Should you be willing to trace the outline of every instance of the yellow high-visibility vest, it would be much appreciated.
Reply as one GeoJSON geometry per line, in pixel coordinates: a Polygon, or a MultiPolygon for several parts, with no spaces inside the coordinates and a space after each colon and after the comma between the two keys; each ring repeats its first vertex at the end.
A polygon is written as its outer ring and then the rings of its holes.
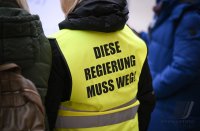
{"type": "Polygon", "coordinates": [[[103,131],[138,131],[138,125],[137,110],[140,102],[136,98],[138,87],[139,78],[147,53],[147,49],[145,43],[133,33],[129,27],[125,26],[124,29],[116,32],[108,33],[89,31],[74,30],[64,29],[53,35],[53,36],[57,41],[60,49],[69,67],[72,79],[72,91],[70,100],[62,103],[61,104],[56,123],[55,131],[103,131]]]}

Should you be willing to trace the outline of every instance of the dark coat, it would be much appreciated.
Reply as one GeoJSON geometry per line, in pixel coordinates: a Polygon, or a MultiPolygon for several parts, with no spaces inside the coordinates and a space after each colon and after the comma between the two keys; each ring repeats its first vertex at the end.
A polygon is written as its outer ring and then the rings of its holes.
{"type": "Polygon", "coordinates": [[[22,9],[18,8],[15,4],[3,3],[0,2],[0,64],[5,63],[13,62],[19,65],[22,69],[22,73],[25,77],[29,79],[35,84],[42,96],[45,96],[47,90],[48,84],[48,80],[50,72],[51,64],[51,48],[48,39],[44,35],[41,23],[38,16],[29,14],[28,12],[22,9]]]}
{"type": "Polygon", "coordinates": [[[150,42],[148,43],[149,53],[148,57],[150,68],[152,74],[153,80],[153,86],[157,100],[156,106],[154,112],[153,110],[149,131],[198,131],[200,128],[200,94],[199,96],[200,88],[200,23],[200,13],[198,9],[198,3],[192,4],[188,2],[184,3],[178,3],[178,0],[173,0],[169,2],[166,1],[161,10],[157,13],[155,25],[150,29],[149,40],[145,39],[150,42]]]}
{"type": "MultiPolygon", "coordinates": [[[[117,31],[123,29],[125,25],[128,18],[128,14],[127,5],[126,1],[118,0],[85,0],[79,3],[73,12],[69,14],[67,18],[59,24],[60,29],[84,30],[89,30],[103,32],[112,32],[117,31]]],[[[47,115],[48,113],[49,122],[51,126],[51,131],[54,128],[57,115],[58,108],[61,101],[66,101],[70,99],[72,84],[70,73],[68,68],[64,61],[62,56],[56,46],[55,41],[51,39],[50,41],[53,51],[53,63],[52,70],[49,82],[49,88],[46,99],[47,115]]],[[[154,96],[152,92],[151,78],[147,62],[146,60],[140,77],[138,92],[137,96],[141,104],[139,108],[139,121],[140,127],[139,127],[141,131],[146,131],[149,121],[151,112],[154,106],[155,101],[154,96]]]]}

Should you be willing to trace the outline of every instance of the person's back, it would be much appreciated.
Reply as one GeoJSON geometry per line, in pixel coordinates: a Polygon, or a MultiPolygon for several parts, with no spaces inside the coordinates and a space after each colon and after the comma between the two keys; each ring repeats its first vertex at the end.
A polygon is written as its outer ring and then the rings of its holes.
{"type": "MultiPolygon", "coordinates": [[[[146,61],[147,49],[143,41],[136,36],[125,24],[127,20],[128,11],[126,7],[126,1],[116,0],[76,0],[71,3],[66,0],[61,1],[64,13],[67,16],[65,20],[59,24],[61,30],[59,32],[52,35],[50,40],[53,48],[53,68],[49,83],[49,88],[46,101],[46,109],[51,127],[52,130],[55,126],[55,130],[83,130],[87,131],[106,130],[129,130],[138,131],[138,110],[139,102],[137,99],[141,100],[141,104],[140,109],[142,109],[146,96],[151,96],[146,101],[152,108],[154,101],[152,91],[150,75],[148,71],[148,65],[146,61]],[[60,108],[57,116],[57,109],[60,104],[60,108]]],[[[146,116],[144,115],[143,121],[147,121],[147,123],[143,123],[139,121],[144,130],[148,125],[148,121],[151,110],[146,110],[146,116]]]]}
{"type": "Polygon", "coordinates": [[[42,96],[44,97],[46,93],[51,64],[51,50],[49,42],[44,35],[40,20],[37,15],[31,15],[25,10],[20,7],[16,0],[0,0],[0,24],[1,22],[0,31],[0,64],[12,62],[18,64],[22,69],[22,74],[27,78],[34,82],[42,96]]]}
{"type": "Polygon", "coordinates": [[[156,21],[153,27],[150,28],[150,37],[148,45],[149,51],[148,59],[153,79],[153,86],[157,99],[157,103],[154,111],[152,114],[152,119],[150,125],[149,131],[161,130],[164,131],[185,131],[187,130],[196,131],[200,129],[199,123],[200,121],[200,94],[199,96],[200,88],[200,58],[199,60],[200,52],[200,14],[199,5],[200,5],[198,0],[161,0],[157,3],[156,14],[156,21]]]}
{"type": "Polygon", "coordinates": [[[29,9],[27,4],[25,0],[0,0],[0,64],[10,63],[14,63],[20,66],[23,76],[32,81],[36,86],[41,96],[44,104],[44,98],[46,94],[48,85],[48,81],[50,72],[51,64],[51,48],[48,39],[44,35],[41,23],[38,15],[32,15],[29,13],[29,9]]]}

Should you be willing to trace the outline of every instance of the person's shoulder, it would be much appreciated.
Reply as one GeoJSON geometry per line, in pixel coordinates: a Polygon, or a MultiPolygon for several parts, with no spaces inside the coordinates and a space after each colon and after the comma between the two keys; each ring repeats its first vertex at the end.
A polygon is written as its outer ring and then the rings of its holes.
{"type": "Polygon", "coordinates": [[[196,22],[200,21],[200,8],[199,10],[195,9],[197,10],[191,10],[187,12],[183,15],[182,22],[186,23],[189,22],[190,24],[193,23],[198,23],[196,22]]]}
{"type": "Polygon", "coordinates": [[[60,30],[54,33],[49,35],[48,38],[50,39],[54,39],[60,37],[62,37],[65,33],[67,31],[63,30],[60,30]]]}
{"type": "Polygon", "coordinates": [[[188,11],[185,13],[183,15],[179,25],[177,29],[178,32],[181,33],[181,34],[187,30],[189,31],[194,30],[200,30],[200,23],[199,25],[200,21],[200,10],[191,10],[189,11],[188,11]]]}
{"type": "Polygon", "coordinates": [[[80,31],[78,30],[64,29],[62,29],[48,36],[48,38],[54,38],[58,40],[59,39],[65,39],[69,37],[75,36],[77,33],[78,32],[80,31]]]}

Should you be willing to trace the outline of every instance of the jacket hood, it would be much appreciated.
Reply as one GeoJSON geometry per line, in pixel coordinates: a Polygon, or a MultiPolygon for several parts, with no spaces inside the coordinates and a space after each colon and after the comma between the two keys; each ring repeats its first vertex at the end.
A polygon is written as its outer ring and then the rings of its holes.
{"type": "Polygon", "coordinates": [[[0,38],[7,38],[18,37],[33,36],[37,36],[44,31],[42,29],[41,27],[41,23],[38,15],[31,15],[26,11],[22,9],[18,8],[12,8],[4,7],[0,7],[0,22],[2,26],[0,26],[0,38]]]}
{"type": "Polygon", "coordinates": [[[160,3],[157,3],[157,6],[160,6],[159,9],[158,11],[157,9],[157,13],[154,9],[155,13],[155,19],[156,21],[153,27],[154,29],[158,27],[161,24],[167,19],[170,17],[174,19],[174,20],[176,19],[180,19],[178,18],[182,16],[181,15],[184,11],[193,8],[191,9],[198,8],[200,9],[200,0],[160,0],[160,3]],[[161,7],[160,5],[161,3],[161,7]]]}
{"type": "Polygon", "coordinates": [[[60,29],[65,29],[65,28],[77,30],[88,30],[104,32],[112,32],[123,29],[124,25],[125,25],[127,20],[128,20],[128,11],[127,4],[126,0],[82,0],[76,7],[73,12],[69,14],[67,18],[59,24],[60,29]]]}

